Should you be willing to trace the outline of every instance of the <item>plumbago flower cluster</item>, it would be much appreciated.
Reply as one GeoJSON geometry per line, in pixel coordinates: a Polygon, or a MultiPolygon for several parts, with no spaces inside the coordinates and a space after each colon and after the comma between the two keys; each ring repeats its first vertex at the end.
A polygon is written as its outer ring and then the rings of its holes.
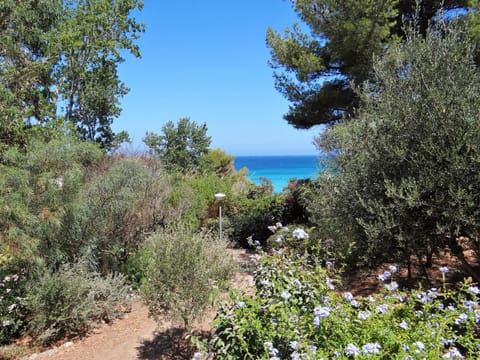
{"type": "MultiPolygon", "coordinates": [[[[233,293],[231,305],[220,308],[216,320],[216,332],[208,345],[215,354],[215,359],[290,359],[294,360],[307,359],[465,359],[480,358],[480,323],[479,288],[472,284],[463,284],[461,288],[454,291],[443,288],[407,292],[401,291],[394,279],[397,269],[394,265],[378,277],[384,284],[384,290],[377,295],[361,298],[338,290],[339,281],[332,269],[315,265],[304,257],[288,256],[286,252],[269,255],[263,254],[255,272],[256,292],[255,296],[243,296],[233,293]]],[[[443,275],[449,270],[442,267],[443,275]]]]}

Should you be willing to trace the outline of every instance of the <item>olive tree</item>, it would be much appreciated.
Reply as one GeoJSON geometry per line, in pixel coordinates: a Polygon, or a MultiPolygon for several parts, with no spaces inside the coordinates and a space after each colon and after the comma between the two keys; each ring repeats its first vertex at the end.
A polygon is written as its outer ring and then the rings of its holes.
{"type": "Polygon", "coordinates": [[[480,224],[480,190],[478,186],[480,179],[480,114],[479,109],[480,75],[474,61],[475,48],[470,39],[469,30],[455,23],[443,23],[428,30],[425,39],[412,27],[407,32],[406,41],[388,50],[385,56],[375,61],[373,82],[364,84],[358,91],[363,104],[355,115],[326,131],[316,142],[322,149],[333,154],[334,175],[323,179],[320,186],[320,194],[311,206],[315,222],[340,244],[347,246],[354,243],[357,259],[362,263],[372,263],[386,259],[409,262],[411,254],[426,259],[426,266],[430,265],[434,251],[448,244],[455,254],[461,257],[462,253],[458,240],[460,236],[473,242],[477,237],[480,224]]]}

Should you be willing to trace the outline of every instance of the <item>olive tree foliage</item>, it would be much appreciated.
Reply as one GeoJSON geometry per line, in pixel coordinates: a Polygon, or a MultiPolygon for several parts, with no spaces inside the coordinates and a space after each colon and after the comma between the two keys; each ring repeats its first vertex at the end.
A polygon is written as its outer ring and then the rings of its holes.
{"type": "Polygon", "coordinates": [[[142,141],[150,148],[153,154],[157,156],[162,162],[167,170],[172,171],[178,171],[184,173],[194,172],[201,169],[202,161],[203,156],[208,153],[208,149],[211,143],[211,139],[207,134],[208,129],[206,124],[199,125],[187,118],[181,118],[176,125],[173,121],[167,122],[162,128],[162,135],[158,135],[152,132],[148,132],[142,141]]]}
{"type": "Polygon", "coordinates": [[[195,321],[201,319],[212,305],[232,275],[235,267],[231,257],[227,252],[227,243],[208,233],[196,233],[186,227],[176,225],[164,230],[154,233],[146,242],[142,249],[144,261],[142,266],[148,280],[142,285],[142,298],[149,308],[149,314],[159,321],[164,321],[164,315],[187,330],[195,321]]]}
{"type": "Polygon", "coordinates": [[[478,1],[456,0],[423,1],[419,0],[342,0],[292,0],[293,7],[303,25],[294,24],[282,34],[271,29],[267,30],[267,43],[271,50],[271,64],[274,70],[275,86],[291,103],[288,113],[283,116],[295,128],[309,128],[316,125],[333,123],[352,113],[359,103],[359,99],[351,85],[351,81],[359,84],[366,80],[372,80],[373,55],[382,55],[386,49],[405,37],[401,22],[417,16],[420,32],[424,34],[430,20],[436,17],[442,8],[453,10],[453,14],[458,15],[466,13],[455,10],[469,10],[478,6],[478,1]]]}
{"type": "Polygon", "coordinates": [[[363,103],[356,115],[329,129],[316,140],[320,148],[333,154],[334,176],[324,176],[320,183],[318,196],[311,206],[314,220],[327,235],[334,239],[338,247],[348,248],[353,243],[355,247],[354,254],[359,263],[370,264],[384,260],[409,261],[411,254],[425,259],[428,266],[434,251],[448,244],[454,253],[461,258],[462,252],[457,239],[462,235],[478,250],[478,232],[480,225],[480,187],[480,114],[479,109],[480,75],[474,61],[475,48],[469,30],[456,23],[440,23],[429,29],[424,39],[414,27],[408,30],[405,42],[388,50],[385,56],[375,61],[373,82],[365,83],[357,92],[363,103]]]}

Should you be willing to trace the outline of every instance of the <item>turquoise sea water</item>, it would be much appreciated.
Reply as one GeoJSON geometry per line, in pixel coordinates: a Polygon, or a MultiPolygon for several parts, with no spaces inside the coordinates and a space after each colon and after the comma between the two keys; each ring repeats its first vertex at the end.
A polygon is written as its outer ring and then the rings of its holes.
{"type": "Polygon", "coordinates": [[[290,179],[295,179],[316,178],[320,170],[319,159],[321,158],[317,155],[306,155],[304,156],[239,156],[235,157],[235,168],[238,170],[246,166],[249,170],[247,177],[258,185],[261,185],[260,177],[265,178],[271,181],[274,188],[274,192],[278,193],[282,192],[284,187],[286,187],[290,179]]]}

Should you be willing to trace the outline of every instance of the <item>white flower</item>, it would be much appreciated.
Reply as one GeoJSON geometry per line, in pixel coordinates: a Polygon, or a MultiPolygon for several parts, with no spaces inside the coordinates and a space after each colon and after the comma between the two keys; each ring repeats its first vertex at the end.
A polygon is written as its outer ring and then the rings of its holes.
{"type": "Polygon", "coordinates": [[[8,306],[8,310],[10,314],[17,306],[17,304],[10,304],[12,305],[8,306]]]}
{"type": "Polygon", "coordinates": [[[300,240],[307,238],[308,238],[308,234],[302,229],[298,228],[294,230],[292,234],[292,237],[300,240]]]}

